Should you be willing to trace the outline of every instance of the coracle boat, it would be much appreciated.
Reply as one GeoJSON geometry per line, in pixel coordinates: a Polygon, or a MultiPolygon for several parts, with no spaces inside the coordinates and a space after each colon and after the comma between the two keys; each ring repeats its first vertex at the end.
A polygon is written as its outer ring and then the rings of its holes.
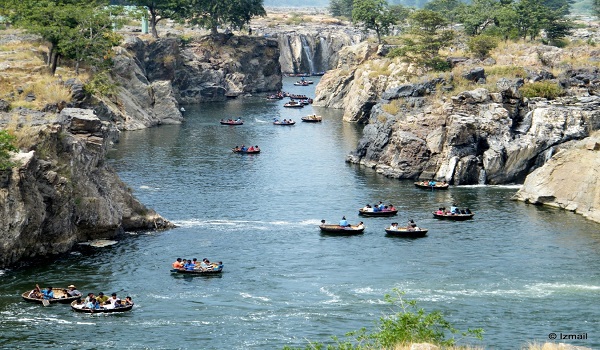
{"type": "Polygon", "coordinates": [[[290,119],[291,120],[284,120],[282,121],[276,120],[272,123],[275,125],[283,125],[281,126],[295,125],[296,122],[290,119]]]}
{"type": "Polygon", "coordinates": [[[425,181],[422,181],[418,182],[414,182],[414,185],[418,188],[430,190],[446,190],[449,188],[449,184],[444,182],[442,183],[435,182],[432,184],[431,182],[425,181]]]}
{"type": "Polygon", "coordinates": [[[170,272],[172,273],[190,275],[214,275],[221,274],[223,270],[223,265],[218,265],[212,264],[213,268],[209,269],[196,269],[192,270],[178,269],[171,269],[170,272]]]}
{"type": "MultiPolygon", "coordinates": [[[[27,301],[32,302],[43,304],[46,299],[49,303],[61,303],[65,304],[70,303],[77,300],[81,298],[81,296],[69,296],[67,293],[67,289],[59,288],[53,288],[52,290],[55,297],[51,299],[47,299],[38,298],[30,296],[34,290],[29,291],[22,293],[22,298],[27,301]]],[[[44,289],[46,288],[41,288],[44,289]]]]}
{"type": "Polygon", "coordinates": [[[414,229],[416,228],[402,227],[396,227],[394,228],[390,227],[385,229],[387,235],[399,237],[416,238],[421,237],[425,237],[428,231],[427,229],[420,228],[414,229]]]}
{"type": "Polygon", "coordinates": [[[304,117],[303,117],[300,119],[304,122],[314,122],[312,123],[318,122],[322,122],[322,118],[321,116],[313,115],[309,115],[304,117]]]}
{"type": "Polygon", "coordinates": [[[124,312],[131,311],[133,307],[133,304],[129,305],[125,305],[113,308],[107,308],[101,307],[98,309],[92,309],[85,307],[78,307],[79,305],[76,300],[71,303],[71,307],[73,311],[83,313],[97,314],[98,313],[119,313],[124,312]]]}
{"type": "Polygon", "coordinates": [[[228,119],[230,120],[221,120],[220,123],[222,125],[243,125],[244,121],[240,119],[234,120],[228,119]]]}
{"type": "Polygon", "coordinates": [[[364,233],[365,226],[361,223],[357,225],[341,226],[334,224],[325,224],[325,220],[322,220],[319,227],[322,233],[340,235],[355,235],[364,233]]]}
{"type": "Polygon", "coordinates": [[[235,153],[244,154],[256,154],[260,153],[261,150],[259,149],[247,150],[235,149],[235,148],[231,150],[235,153]]]}
{"type": "Polygon", "coordinates": [[[475,214],[474,213],[464,214],[457,214],[449,213],[439,214],[436,212],[432,212],[434,218],[439,219],[445,220],[460,221],[468,220],[473,218],[475,214]]]}
{"type": "Polygon", "coordinates": [[[304,106],[303,104],[295,102],[296,101],[292,101],[287,103],[286,104],[285,102],[284,107],[289,108],[303,108],[304,106]]]}
{"type": "Polygon", "coordinates": [[[366,209],[363,208],[359,209],[359,215],[367,217],[390,217],[396,215],[397,215],[398,210],[394,209],[395,210],[390,210],[372,211],[364,210],[366,209]]]}

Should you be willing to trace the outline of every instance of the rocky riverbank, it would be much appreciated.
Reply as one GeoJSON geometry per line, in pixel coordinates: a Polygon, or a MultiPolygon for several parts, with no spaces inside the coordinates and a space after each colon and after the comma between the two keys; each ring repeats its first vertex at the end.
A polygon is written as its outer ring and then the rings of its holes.
{"type": "Polygon", "coordinates": [[[12,158],[18,165],[0,173],[0,267],[4,267],[22,260],[30,261],[40,257],[67,252],[78,242],[102,238],[114,238],[125,231],[148,230],[171,228],[173,224],[139,202],[111,168],[105,162],[106,152],[118,133],[114,126],[101,120],[90,110],[66,108],[57,114],[22,109],[0,114],[0,124],[29,144],[12,158]]]}

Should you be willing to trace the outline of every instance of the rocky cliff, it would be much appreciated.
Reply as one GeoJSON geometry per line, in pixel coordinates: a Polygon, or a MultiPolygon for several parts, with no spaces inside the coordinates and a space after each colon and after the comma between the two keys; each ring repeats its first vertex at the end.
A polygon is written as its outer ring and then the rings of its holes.
{"type": "Polygon", "coordinates": [[[56,114],[17,109],[11,112],[0,114],[0,126],[13,131],[25,144],[20,145],[23,150],[13,158],[19,165],[11,169],[0,172],[0,259],[0,268],[20,261],[66,252],[78,242],[101,238],[111,238],[126,230],[152,230],[172,227],[173,225],[135,199],[127,187],[105,163],[106,151],[118,132],[112,124],[102,121],[90,110],[64,108],[60,114],[56,114]]]}
{"type": "Polygon", "coordinates": [[[277,41],[265,38],[220,34],[216,36],[205,36],[185,41],[180,38],[143,39],[138,36],[127,36],[123,45],[115,50],[114,65],[111,74],[117,86],[118,92],[112,96],[91,101],[80,106],[94,108],[101,119],[114,122],[120,130],[134,130],[164,124],[181,123],[183,119],[179,105],[224,100],[229,97],[281,90],[281,69],[278,61],[279,53],[277,41]]]}
{"type": "Polygon", "coordinates": [[[569,148],[556,153],[545,165],[532,172],[526,179],[522,187],[515,196],[514,199],[536,204],[542,204],[573,211],[596,222],[600,222],[600,179],[597,174],[600,167],[600,133],[595,132],[590,137],[575,143],[569,148]]]}
{"type": "Polygon", "coordinates": [[[540,61],[559,62],[566,53],[560,49],[544,46],[528,47],[519,51],[523,57],[511,57],[512,62],[532,64],[538,61],[538,66],[526,66],[519,68],[523,75],[519,78],[494,78],[495,83],[489,82],[484,62],[478,62],[481,66],[466,67],[453,73],[435,77],[423,75],[420,79],[413,78],[423,73],[404,63],[385,57],[385,48],[363,43],[343,50],[338,67],[325,75],[317,88],[314,105],[344,109],[344,120],[367,123],[356,150],[348,156],[347,161],[374,168],[380,173],[393,178],[424,179],[434,178],[456,184],[496,184],[522,182],[527,174],[547,161],[558,150],[575,141],[586,137],[600,126],[599,98],[600,76],[598,69],[561,67],[562,71],[557,77],[539,65],[540,61]],[[554,99],[524,98],[520,90],[524,85],[541,81],[563,88],[564,96],[554,99]],[[460,91],[455,87],[459,84],[470,86],[472,90],[460,91]]]}

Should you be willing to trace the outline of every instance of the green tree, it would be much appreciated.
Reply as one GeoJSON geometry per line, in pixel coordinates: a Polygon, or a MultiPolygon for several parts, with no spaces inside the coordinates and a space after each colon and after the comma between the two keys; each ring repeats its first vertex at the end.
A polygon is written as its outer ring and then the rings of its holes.
{"type": "Polygon", "coordinates": [[[450,67],[446,60],[439,56],[439,51],[442,47],[446,47],[452,42],[454,35],[452,31],[445,29],[449,23],[440,13],[428,10],[416,10],[409,16],[408,20],[409,26],[406,33],[400,39],[402,45],[391,50],[388,56],[393,57],[402,57],[404,61],[436,70],[448,70],[450,67]]]}
{"type": "Polygon", "coordinates": [[[433,0],[425,5],[424,9],[434,11],[439,13],[447,19],[451,25],[456,22],[458,18],[459,10],[463,8],[463,3],[458,0],[433,0]]]}
{"type": "Polygon", "coordinates": [[[251,18],[258,16],[266,16],[266,12],[262,6],[263,0],[192,0],[190,6],[187,7],[184,16],[189,19],[191,24],[197,24],[211,30],[211,34],[217,34],[219,26],[231,25],[232,27],[240,29],[250,22],[251,18]]]}
{"type": "Polygon", "coordinates": [[[353,3],[354,0],[330,0],[329,7],[330,14],[335,17],[345,17],[350,18],[352,17],[353,3]]]}
{"type": "Polygon", "coordinates": [[[375,31],[377,35],[378,42],[381,43],[381,35],[387,34],[391,25],[395,23],[395,19],[390,10],[386,0],[354,0],[352,15],[352,20],[357,23],[362,23],[365,29],[371,29],[375,31]]]}
{"type": "Polygon", "coordinates": [[[496,0],[474,0],[469,6],[460,6],[458,15],[457,15],[459,22],[464,25],[465,31],[468,35],[478,35],[480,34],[495,23],[495,15],[501,4],[501,3],[496,0]]]}
{"type": "Polygon", "coordinates": [[[189,1],[181,0],[131,0],[130,3],[145,8],[149,17],[148,19],[152,35],[154,38],[158,38],[158,33],[156,27],[159,21],[166,19],[180,19],[183,10],[189,1]]]}
{"type": "MultiPolygon", "coordinates": [[[[81,43],[84,39],[75,33],[85,29],[89,31],[90,26],[81,21],[87,17],[97,17],[96,29],[104,28],[103,33],[110,32],[112,21],[105,6],[109,2],[96,0],[12,0],[10,4],[10,12],[11,20],[15,25],[41,36],[49,45],[48,63],[51,67],[51,74],[55,73],[60,57],[69,57],[78,56],[70,50],[81,45],[93,46],[100,44],[100,40],[87,41],[86,45],[81,43]],[[99,24],[99,20],[104,22],[99,24]]],[[[86,54],[92,54],[92,50],[87,50],[86,54]]]]}
{"type": "Polygon", "coordinates": [[[595,16],[600,18],[600,0],[592,0],[592,11],[595,16]]]}
{"type": "Polygon", "coordinates": [[[0,170],[8,169],[16,165],[10,159],[12,151],[17,153],[18,149],[15,144],[16,137],[8,132],[7,130],[0,130],[0,170]]]}
{"type": "Polygon", "coordinates": [[[498,43],[498,38],[487,35],[479,35],[469,38],[467,44],[470,52],[472,52],[478,58],[482,59],[488,56],[490,51],[497,47],[498,43]]]}

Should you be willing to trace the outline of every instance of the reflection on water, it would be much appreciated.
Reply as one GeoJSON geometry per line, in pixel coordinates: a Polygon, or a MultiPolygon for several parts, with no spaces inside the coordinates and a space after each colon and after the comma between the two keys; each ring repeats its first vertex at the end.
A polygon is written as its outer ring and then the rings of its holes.
{"type": "MultiPolygon", "coordinates": [[[[467,186],[434,192],[416,189],[411,182],[385,178],[368,169],[345,163],[344,158],[357,144],[361,126],[341,122],[341,111],[317,110],[323,117],[323,123],[300,123],[300,117],[313,113],[313,107],[290,111],[282,107],[285,101],[241,100],[187,107],[186,123],[124,134],[109,160],[140,200],[180,226],[170,231],[132,234],[121,239],[117,245],[102,249],[82,249],[51,264],[0,273],[0,320],[2,348],[30,347],[192,349],[251,349],[280,348],[285,345],[306,346],[306,340],[329,341],[329,337],[367,326],[391,309],[383,302],[383,296],[398,287],[427,310],[439,309],[458,329],[485,328],[484,343],[488,348],[512,349],[533,341],[545,342],[549,332],[589,332],[590,340],[568,342],[597,349],[600,341],[590,335],[599,328],[600,310],[595,307],[600,289],[600,238],[597,225],[571,213],[513,202],[514,187],[467,186]],[[104,316],[75,314],[60,304],[46,308],[20,301],[19,294],[36,284],[59,286],[74,284],[83,292],[115,292],[133,297],[137,307],[129,314],[104,316]],[[226,268],[218,278],[172,276],[169,265],[176,257],[222,260],[226,268]],[[341,237],[319,235],[318,224],[322,218],[333,223],[345,215],[350,222],[365,221],[364,235],[341,237]],[[403,224],[411,219],[430,231],[427,237],[409,240],[385,236],[384,228],[393,220],[403,224]],[[474,210],[476,219],[466,222],[435,221],[430,211],[454,203],[474,210]],[[395,218],[360,218],[357,208],[380,201],[393,204],[401,210],[395,218]],[[258,144],[263,151],[257,155],[233,154],[232,146],[258,144]],[[284,127],[271,125],[273,117],[296,119],[296,126],[284,127]],[[243,126],[221,126],[219,119],[241,117],[246,121],[243,126]],[[114,340],[107,335],[119,333],[114,340]]],[[[309,88],[293,87],[295,93],[309,93],[309,88]]]]}

